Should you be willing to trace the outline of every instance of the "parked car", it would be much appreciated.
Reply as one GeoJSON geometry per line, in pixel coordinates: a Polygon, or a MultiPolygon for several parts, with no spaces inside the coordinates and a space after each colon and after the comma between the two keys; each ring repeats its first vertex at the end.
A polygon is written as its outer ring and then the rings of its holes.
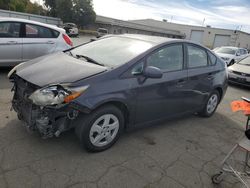
{"type": "Polygon", "coordinates": [[[214,52],[223,60],[224,60],[228,67],[232,65],[236,62],[242,59],[248,55],[248,53],[247,49],[234,47],[226,46],[222,47],[221,47],[214,49],[214,52]]]}
{"type": "Polygon", "coordinates": [[[229,82],[238,84],[246,86],[250,86],[250,56],[247,57],[231,66],[228,68],[229,76],[229,82]]]}
{"type": "Polygon", "coordinates": [[[13,109],[17,112],[19,119],[25,121],[30,129],[39,131],[44,138],[59,136],[61,132],[74,128],[77,136],[84,147],[90,151],[102,151],[112,146],[120,136],[123,131],[154,123],[165,119],[196,112],[205,117],[210,117],[215,111],[226,91],[227,85],[227,68],[224,62],[208,49],[197,44],[183,40],[140,35],[127,35],[107,36],[64,52],[57,53],[39,58],[17,66],[8,74],[9,78],[14,84],[14,96],[12,102],[13,109]]]}
{"type": "Polygon", "coordinates": [[[97,31],[97,38],[103,37],[104,36],[108,34],[108,30],[104,28],[98,28],[97,31]]]}
{"type": "Polygon", "coordinates": [[[76,24],[72,23],[65,23],[63,26],[63,27],[68,35],[71,37],[77,37],[79,35],[79,31],[76,24]]]}
{"type": "Polygon", "coordinates": [[[1,17],[0,20],[0,66],[13,66],[21,62],[27,61],[34,58],[41,56],[59,51],[62,51],[67,49],[72,48],[72,42],[63,29],[59,28],[55,26],[34,21],[22,19],[14,18],[5,18],[1,17]]]}

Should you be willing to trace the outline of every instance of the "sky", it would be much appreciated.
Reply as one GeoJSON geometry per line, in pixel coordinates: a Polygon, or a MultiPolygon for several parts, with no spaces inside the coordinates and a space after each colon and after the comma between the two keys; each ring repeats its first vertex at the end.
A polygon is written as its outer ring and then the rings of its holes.
{"type": "MultiPolygon", "coordinates": [[[[144,19],[152,19],[161,20],[165,19],[169,22],[201,26],[202,25],[209,25],[213,27],[223,28],[228,29],[240,29],[243,31],[250,33],[250,0],[93,0],[94,10],[99,15],[125,20],[144,19]]],[[[38,0],[32,0],[35,1],[40,1],[38,0]]]]}

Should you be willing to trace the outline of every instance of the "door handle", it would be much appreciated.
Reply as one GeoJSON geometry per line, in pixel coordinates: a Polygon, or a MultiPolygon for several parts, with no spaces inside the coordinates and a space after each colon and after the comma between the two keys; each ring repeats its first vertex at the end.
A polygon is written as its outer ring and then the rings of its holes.
{"type": "Polygon", "coordinates": [[[56,42],[52,41],[48,41],[47,44],[54,44],[56,42]]]}
{"type": "Polygon", "coordinates": [[[181,79],[176,82],[176,87],[183,87],[186,82],[186,80],[185,79],[181,79]]]}
{"type": "Polygon", "coordinates": [[[7,44],[11,45],[12,44],[17,44],[17,41],[8,41],[7,44]]]}
{"type": "Polygon", "coordinates": [[[213,73],[209,73],[207,77],[208,80],[212,80],[214,78],[214,74],[213,73]]]}

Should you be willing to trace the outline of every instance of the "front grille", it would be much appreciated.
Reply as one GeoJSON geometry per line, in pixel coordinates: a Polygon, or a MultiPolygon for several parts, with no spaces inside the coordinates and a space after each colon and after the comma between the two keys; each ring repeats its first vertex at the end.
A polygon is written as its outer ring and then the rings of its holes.
{"type": "Polygon", "coordinates": [[[250,74],[248,74],[236,71],[233,71],[234,74],[246,77],[250,77],[250,74]]]}
{"type": "Polygon", "coordinates": [[[18,113],[19,117],[29,124],[32,124],[32,111],[36,108],[38,107],[34,106],[28,98],[33,92],[39,88],[39,87],[35,85],[28,82],[20,77],[16,75],[15,74],[14,81],[14,96],[12,102],[13,107],[16,112],[18,113]]]}

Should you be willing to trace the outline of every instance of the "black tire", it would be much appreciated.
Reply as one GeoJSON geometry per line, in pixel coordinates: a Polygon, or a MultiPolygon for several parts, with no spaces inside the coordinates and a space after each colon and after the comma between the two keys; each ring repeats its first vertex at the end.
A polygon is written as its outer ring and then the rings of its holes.
{"type": "Polygon", "coordinates": [[[203,108],[201,112],[197,113],[201,116],[204,117],[211,117],[213,115],[217,108],[220,101],[221,96],[220,95],[218,91],[216,90],[212,92],[209,96],[206,102],[206,103],[203,108]],[[211,96],[212,98],[215,94],[217,97],[217,103],[214,109],[211,111],[208,110],[209,100],[210,102],[211,96]]]}
{"type": "Polygon", "coordinates": [[[89,114],[82,114],[77,118],[75,132],[80,141],[81,145],[88,151],[93,152],[100,152],[105,150],[109,148],[113,145],[114,145],[121,135],[124,129],[125,119],[124,121],[124,116],[120,109],[113,105],[106,105],[97,109],[89,114]],[[111,114],[115,116],[118,119],[119,123],[119,128],[117,133],[113,140],[108,144],[103,146],[96,146],[91,142],[90,137],[90,131],[92,127],[96,120],[106,114],[111,114]]]}

